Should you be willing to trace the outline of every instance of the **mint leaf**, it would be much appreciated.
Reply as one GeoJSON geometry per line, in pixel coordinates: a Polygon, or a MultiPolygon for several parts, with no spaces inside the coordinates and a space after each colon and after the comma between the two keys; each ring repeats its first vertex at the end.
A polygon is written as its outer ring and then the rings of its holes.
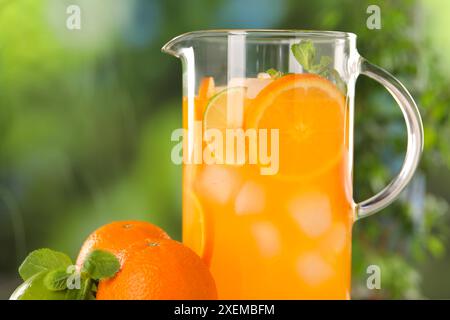
{"type": "Polygon", "coordinates": [[[266,73],[270,75],[272,79],[277,79],[283,76],[283,73],[282,72],[275,69],[273,68],[271,68],[267,70],[266,73]]]}
{"type": "Polygon", "coordinates": [[[332,61],[332,58],[328,56],[321,56],[321,58],[319,64],[315,65],[313,65],[309,71],[320,75],[324,75],[329,70],[327,70],[332,61]]]}
{"type": "Polygon", "coordinates": [[[65,300],[84,300],[84,293],[86,288],[86,284],[83,280],[80,284],[80,289],[68,289],[66,292],[65,296],[65,300]]]}
{"type": "Polygon", "coordinates": [[[67,270],[62,269],[58,269],[56,270],[51,271],[45,276],[44,280],[44,284],[47,289],[53,291],[59,291],[67,289],[67,280],[70,275],[70,274],[65,271],[67,270]]]}
{"type": "Polygon", "coordinates": [[[95,299],[95,292],[93,292],[92,288],[95,283],[93,279],[91,279],[89,275],[85,273],[79,274],[81,273],[74,273],[77,277],[77,283],[72,283],[72,285],[67,288],[65,295],[65,300],[90,300],[95,299]]]}
{"type": "Polygon", "coordinates": [[[81,300],[81,290],[75,289],[68,289],[65,296],[65,300],[81,300]]]}
{"type": "Polygon", "coordinates": [[[71,260],[66,254],[52,250],[47,248],[42,248],[44,249],[39,249],[32,252],[27,256],[19,268],[19,273],[21,277],[24,281],[36,274],[44,271],[48,271],[56,269],[64,269],[73,264],[71,260]]]}
{"type": "Polygon", "coordinates": [[[334,83],[339,90],[345,95],[346,91],[346,84],[337,71],[330,66],[333,60],[330,56],[321,56],[320,61],[317,65],[314,61],[316,54],[316,50],[312,41],[308,40],[304,40],[299,43],[291,45],[291,50],[296,59],[302,66],[305,72],[314,73],[326,78],[334,83]]]}
{"type": "Polygon", "coordinates": [[[82,267],[82,272],[86,273],[93,279],[98,280],[112,277],[118,272],[120,268],[120,264],[118,259],[112,254],[106,251],[100,250],[93,250],[87,257],[82,267]]]}
{"type": "Polygon", "coordinates": [[[296,59],[302,66],[306,71],[310,70],[313,64],[315,56],[315,48],[313,43],[309,40],[304,40],[297,44],[294,44],[291,46],[291,50],[293,54],[296,59]]]}

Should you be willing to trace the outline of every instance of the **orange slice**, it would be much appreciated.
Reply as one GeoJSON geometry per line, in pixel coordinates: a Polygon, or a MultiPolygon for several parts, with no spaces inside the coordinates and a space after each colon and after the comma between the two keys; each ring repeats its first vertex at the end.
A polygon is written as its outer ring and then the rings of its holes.
{"type": "MultiPolygon", "coordinates": [[[[246,113],[245,127],[261,129],[279,129],[279,166],[278,177],[290,179],[306,178],[320,173],[329,168],[342,158],[346,140],[345,129],[346,124],[345,119],[345,98],[333,83],[317,75],[311,74],[294,74],[281,77],[264,88],[249,107],[246,113]]],[[[274,143],[269,139],[268,143],[274,143]]]]}
{"type": "Polygon", "coordinates": [[[206,77],[201,80],[197,97],[196,108],[196,114],[200,116],[195,119],[201,121],[201,117],[203,114],[210,98],[214,95],[216,90],[215,85],[214,78],[212,77],[206,77]]]}
{"type": "Polygon", "coordinates": [[[202,99],[208,99],[213,95],[215,91],[215,87],[214,78],[212,77],[207,77],[203,78],[200,84],[198,95],[199,98],[202,99]]]}
{"type": "Polygon", "coordinates": [[[208,266],[210,262],[212,249],[212,239],[210,239],[212,234],[211,230],[211,226],[208,222],[205,216],[205,213],[199,200],[193,191],[187,190],[185,194],[183,209],[183,243],[189,247],[201,257],[208,266]]]}

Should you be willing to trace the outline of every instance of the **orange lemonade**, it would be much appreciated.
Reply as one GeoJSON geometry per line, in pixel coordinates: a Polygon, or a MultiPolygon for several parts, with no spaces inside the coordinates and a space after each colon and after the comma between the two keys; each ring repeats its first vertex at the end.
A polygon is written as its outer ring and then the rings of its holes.
{"type": "MultiPolygon", "coordinates": [[[[209,141],[193,139],[195,123],[200,123],[203,133],[212,128],[222,132],[227,129],[278,130],[278,140],[268,134],[267,144],[277,143],[279,148],[265,150],[278,152],[276,171],[263,174],[261,153],[256,153],[257,162],[250,163],[250,143],[246,136],[244,162],[224,160],[213,163],[191,161],[183,165],[183,242],[199,254],[208,265],[215,279],[220,299],[350,299],[351,230],[353,219],[352,185],[350,168],[352,159],[349,129],[349,111],[345,95],[329,80],[315,74],[289,74],[274,79],[264,73],[257,78],[231,79],[226,87],[215,87],[213,78],[204,78],[195,97],[183,99],[183,125],[187,132],[183,151],[186,158],[192,160],[198,147],[207,154],[209,141]]],[[[217,149],[209,155],[213,157],[220,153],[217,149]]]]}

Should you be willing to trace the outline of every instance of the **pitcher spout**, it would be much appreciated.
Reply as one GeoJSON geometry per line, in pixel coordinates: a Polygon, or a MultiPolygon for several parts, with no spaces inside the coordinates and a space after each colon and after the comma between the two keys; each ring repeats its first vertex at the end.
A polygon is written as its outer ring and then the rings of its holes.
{"type": "Polygon", "coordinates": [[[165,53],[169,54],[178,58],[180,58],[185,48],[189,47],[190,45],[191,40],[189,34],[183,34],[173,38],[164,45],[161,49],[162,52],[165,53]]]}

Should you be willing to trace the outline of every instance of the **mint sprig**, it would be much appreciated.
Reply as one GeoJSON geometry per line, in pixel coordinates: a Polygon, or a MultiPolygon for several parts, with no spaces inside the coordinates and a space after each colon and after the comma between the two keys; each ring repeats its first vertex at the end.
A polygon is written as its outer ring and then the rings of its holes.
{"type": "Polygon", "coordinates": [[[327,56],[322,56],[319,63],[311,66],[310,70],[308,70],[312,73],[314,73],[322,75],[327,75],[329,70],[328,68],[332,61],[331,57],[327,56]]]}
{"type": "Polygon", "coordinates": [[[88,300],[87,296],[88,296],[90,290],[89,286],[90,284],[88,280],[90,279],[85,275],[79,273],[75,275],[79,278],[75,281],[78,281],[78,285],[72,289],[68,288],[67,289],[65,295],[65,300],[88,300]]]}
{"type": "Polygon", "coordinates": [[[118,272],[120,268],[120,264],[117,258],[112,254],[108,252],[100,250],[93,250],[87,257],[84,263],[81,271],[87,273],[92,279],[99,280],[112,277],[118,272]]]}
{"type": "Polygon", "coordinates": [[[63,253],[46,248],[32,251],[25,259],[19,268],[19,273],[23,280],[27,282],[36,282],[33,286],[22,284],[25,288],[23,293],[19,294],[13,294],[14,299],[48,299],[48,297],[53,297],[58,298],[63,297],[67,300],[88,300],[95,299],[95,297],[99,280],[110,278],[114,276],[120,269],[120,264],[117,258],[112,254],[106,251],[100,250],[93,250],[87,257],[79,271],[73,264],[71,259],[63,253]],[[52,295],[51,292],[61,292],[63,295],[52,295]],[[34,291],[26,292],[28,287],[32,287],[34,291]]]}
{"type": "MultiPolygon", "coordinates": [[[[341,77],[337,70],[331,67],[332,59],[330,56],[321,56],[318,64],[316,61],[316,49],[313,42],[310,40],[302,40],[301,42],[291,45],[291,51],[294,56],[305,72],[310,73],[317,74],[333,82],[340,91],[345,95],[347,90],[345,81],[341,77]]],[[[265,71],[273,79],[277,79],[287,74],[273,68],[271,68],[265,71]]]]}
{"type": "Polygon", "coordinates": [[[332,81],[343,94],[347,93],[346,92],[346,84],[339,74],[336,69],[330,67],[331,61],[332,63],[332,58],[328,56],[321,56],[319,63],[315,63],[316,59],[316,48],[311,40],[304,40],[299,43],[291,45],[291,51],[296,59],[306,72],[317,74],[326,78],[332,81]]]}
{"type": "Polygon", "coordinates": [[[310,71],[313,67],[313,65],[315,58],[316,51],[313,43],[309,40],[305,40],[299,43],[291,45],[291,50],[293,54],[296,59],[302,66],[306,71],[310,71]]]}
{"type": "Polygon", "coordinates": [[[53,291],[59,291],[67,289],[67,279],[68,279],[70,275],[67,271],[66,269],[57,269],[49,272],[47,274],[44,279],[44,284],[47,289],[53,291]]]}
{"type": "Polygon", "coordinates": [[[63,253],[46,248],[42,248],[31,252],[25,259],[19,268],[19,274],[24,281],[36,274],[44,271],[48,271],[56,269],[65,269],[72,264],[70,257],[63,253]]]}

